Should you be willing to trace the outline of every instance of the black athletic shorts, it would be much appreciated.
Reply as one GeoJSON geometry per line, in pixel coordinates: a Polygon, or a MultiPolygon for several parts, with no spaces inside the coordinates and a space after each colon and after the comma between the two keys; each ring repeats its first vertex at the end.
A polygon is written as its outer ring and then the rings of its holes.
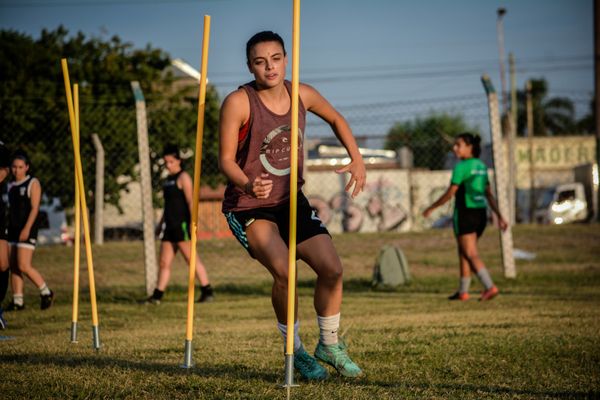
{"type": "MultiPolygon", "coordinates": [[[[230,229],[236,238],[249,253],[254,258],[249,246],[245,231],[255,220],[261,219],[270,221],[275,223],[279,229],[280,235],[286,244],[288,244],[289,236],[289,201],[276,206],[242,211],[226,212],[225,216],[229,225],[230,229]]],[[[319,234],[329,234],[328,230],[319,218],[315,209],[311,207],[309,202],[302,192],[298,192],[297,205],[297,219],[296,242],[298,244],[319,234]]]]}
{"type": "Polygon", "coordinates": [[[476,233],[479,238],[483,233],[487,224],[487,208],[465,208],[463,209],[455,209],[453,219],[454,232],[456,236],[473,233],[476,233]]]}
{"type": "Polygon", "coordinates": [[[8,234],[7,227],[5,221],[2,220],[2,217],[0,217],[0,240],[4,240],[7,241],[8,239],[8,234]]]}
{"type": "Polygon", "coordinates": [[[36,224],[34,224],[30,231],[29,237],[24,241],[20,241],[19,238],[22,229],[17,229],[9,226],[7,230],[7,240],[11,246],[23,247],[24,248],[35,249],[37,243],[37,239],[38,231],[36,224]]]}
{"type": "Polygon", "coordinates": [[[168,228],[164,222],[161,228],[161,232],[159,236],[162,242],[167,242],[177,243],[191,240],[190,226],[187,222],[182,222],[179,226],[168,226],[168,228]]]}

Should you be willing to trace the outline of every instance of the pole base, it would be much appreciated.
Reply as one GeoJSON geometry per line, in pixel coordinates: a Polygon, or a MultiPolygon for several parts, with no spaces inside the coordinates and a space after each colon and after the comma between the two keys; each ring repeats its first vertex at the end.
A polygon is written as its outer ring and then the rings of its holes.
{"type": "Polygon", "coordinates": [[[288,398],[289,396],[289,388],[294,387],[298,387],[299,385],[294,383],[294,354],[289,354],[291,355],[285,354],[285,378],[284,383],[280,386],[288,389],[288,398]]]}
{"type": "Polygon", "coordinates": [[[100,343],[99,333],[99,329],[97,325],[92,327],[93,337],[93,347],[95,350],[99,350],[101,346],[100,343]]]}
{"type": "Polygon", "coordinates": [[[188,369],[192,368],[194,365],[192,359],[192,341],[186,339],[185,343],[184,356],[184,363],[180,365],[181,368],[188,369]]]}
{"type": "Polygon", "coordinates": [[[77,322],[72,322],[71,327],[71,343],[78,343],[77,338],[77,322]]]}

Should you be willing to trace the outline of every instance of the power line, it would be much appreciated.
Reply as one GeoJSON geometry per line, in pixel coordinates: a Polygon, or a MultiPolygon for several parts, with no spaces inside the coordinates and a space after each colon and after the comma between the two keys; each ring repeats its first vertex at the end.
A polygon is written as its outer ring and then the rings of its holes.
{"type": "Polygon", "coordinates": [[[133,5],[156,4],[189,3],[202,3],[207,2],[226,1],[224,0],[105,0],[101,1],[95,0],[91,1],[79,0],[63,0],[59,1],[28,1],[8,2],[4,1],[0,2],[0,8],[31,8],[64,7],[69,7],[73,6],[78,7],[117,5],[133,5]]]}

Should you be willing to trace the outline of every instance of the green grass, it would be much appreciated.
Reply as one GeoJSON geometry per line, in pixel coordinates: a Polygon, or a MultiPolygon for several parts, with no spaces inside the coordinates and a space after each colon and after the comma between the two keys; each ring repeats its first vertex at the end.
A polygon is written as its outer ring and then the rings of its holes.
{"type": "MultiPolygon", "coordinates": [[[[334,377],[323,383],[303,383],[292,391],[293,399],[448,399],[600,398],[600,224],[561,226],[518,226],[514,233],[516,247],[538,254],[534,261],[517,261],[518,280],[504,280],[499,265],[498,235],[494,228],[487,231],[481,242],[480,250],[502,294],[491,302],[448,302],[445,297],[456,288],[458,271],[453,235],[448,230],[439,230],[406,234],[353,234],[334,237],[346,269],[342,324],[352,355],[368,375],[355,381],[334,377]],[[378,250],[386,243],[399,244],[408,258],[414,282],[393,292],[370,291],[371,270],[378,250]]],[[[102,349],[92,350],[90,307],[85,266],[83,262],[79,344],[70,344],[72,272],[72,248],[39,248],[33,260],[57,294],[55,306],[41,313],[35,288],[26,284],[26,311],[6,314],[10,328],[0,333],[14,338],[0,343],[0,398],[13,399],[81,398],[176,399],[284,399],[286,391],[277,385],[283,381],[283,344],[276,328],[270,302],[269,275],[260,266],[250,260],[233,240],[200,242],[199,248],[217,291],[215,303],[195,306],[193,370],[181,370],[186,324],[186,266],[178,259],[165,300],[160,306],[139,306],[136,301],[144,296],[142,243],[111,243],[94,248],[102,349]]],[[[309,350],[314,349],[318,335],[312,303],[313,273],[303,264],[299,269],[300,318],[303,341],[309,350]]],[[[474,280],[472,291],[475,299],[480,286],[474,280]]]]}

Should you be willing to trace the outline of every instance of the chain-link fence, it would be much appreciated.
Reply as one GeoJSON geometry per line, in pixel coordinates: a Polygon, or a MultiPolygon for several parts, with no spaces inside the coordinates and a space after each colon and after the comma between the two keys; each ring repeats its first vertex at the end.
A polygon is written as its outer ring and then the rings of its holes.
{"type": "MultiPolygon", "coordinates": [[[[407,231],[451,226],[452,203],[442,207],[426,220],[421,215],[422,211],[442,194],[448,186],[452,167],[457,161],[452,153],[453,135],[466,131],[480,134],[483,139],[482,159],[493,169],[487,102],[482,89],[482,94],[430,100],[390,102],[338,108],[352,127],[368,167],[368,182],[364,192],[353,200],[343,191],[348,177],[333,172],[346,162],[344,153],[327,125],[312,117],[308,118],[304,145],[306,164],[304,191],[332,233],[407,231]]],[[[142,238],[142,208],[135,104],[132,98],[100,102],[81,97],[81,148],[92,233],[99,224],[105,240],[138,240],[142,238]],[[97,185],[96,174],[102,152],[104,156],[103,187],[97,185]],[[103,201],[103,214],[95,211],[98,197],[103,201]],[[98,139],[95,143],[91,134],[96,134],[98,139]]],[[[582,134],[562,136],[517,137],[515,141],[516,222],[560,223],[590,218],[596,200],[593,195],[598,179],[594,174],[595,140],[588,131],[582,134]]],[[[45,195],[43,211],[45,222],[40,234],[41,244],[72,241],[73,211],[73,155],[66,108],[47,108],[43,99],[21,99],[11,108],[17,112],[20,108],[37,111],[29,118],[43,119],[42,128],[32,132],[28,118],[15,119],[14,126],[3,126],[3,140],[11,149],[24,148],[31,154],[32,174],[40,178],[45,195]],[[19,131],[27,131],[27,137],[10,135],[19,131]]],[[[198,231],[203,257],[213,277],[235,281],[237,265],[230,265],[223,250],[244,252],[235,242],[220,211],[225,179],[218,171],[217,158],[218,144],[215,117],[219,113],[212,110],[205,129],[198,231]]],[[[170,141],[180,142],[186,167],[192,176],[197,111],[193,104],[165,104],[151,98],[147,102],[147,112],[155,221],[159,220],[162,210],[161,180],[166,176],[160,156],[163,146],[170,141]]],[[[588,102],[590,98],[580,95],[577,101],[588,102]]]]}

